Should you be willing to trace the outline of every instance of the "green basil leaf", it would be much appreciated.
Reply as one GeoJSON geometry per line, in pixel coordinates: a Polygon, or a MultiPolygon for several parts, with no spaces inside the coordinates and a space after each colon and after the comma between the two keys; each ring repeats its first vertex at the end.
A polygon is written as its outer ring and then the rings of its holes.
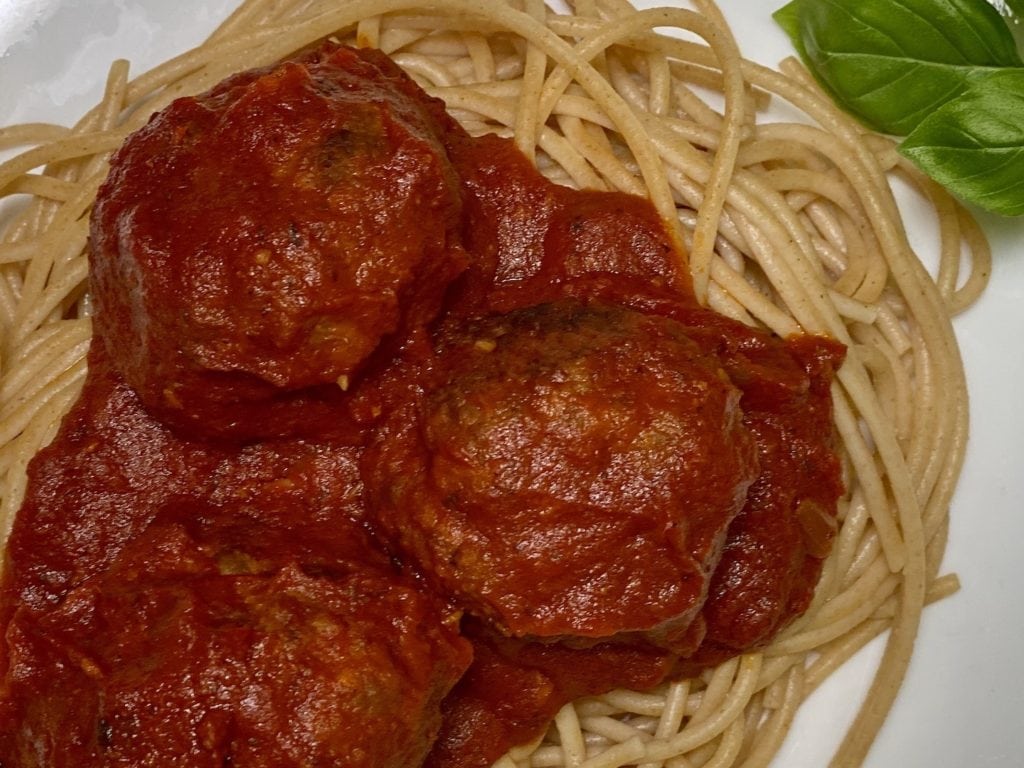
{"type": "Polygon", "coordinates": [[[1008,69],[973,82],[963,95],[943,106],[922,121],[900,146],[900,151],[930,176],[958,196],[987,210],[1006,215],[1024,215],[1024,70],[1008,69]]]}
{"type": "Polygon", "coordinates": [[[876,130],[905,136],[925,117],[946,102],[960,95],[973,78],[989,73],[994,68],[1023,66],[1012,34],[997,10],[983,0],[794,0],[773,15],[790,37],[810,70],[841,106],[852,112],[876,130]]]}

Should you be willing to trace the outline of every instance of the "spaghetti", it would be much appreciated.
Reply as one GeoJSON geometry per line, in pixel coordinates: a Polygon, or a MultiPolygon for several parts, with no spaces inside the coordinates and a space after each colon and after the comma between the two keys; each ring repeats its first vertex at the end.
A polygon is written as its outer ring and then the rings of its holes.
{"type": "Polygon", "coordinates": [[[706,0],[696,0],[693,10],[670,8],[636,11],[623,0],[576,0],[574,14],[557,14],[538,0],[500,2],[385,0],[281,2],[252,0],[240,6],[203,45],[131,80],[124,61],[112,66],[103,100],[71,129],[40,125],[0,129],[0,148],[30,147],[0,167],[0,195],[29,197],[9,218],[0,246],[0,524],[7,533],[25,490],[25,465],[50,440],[81,387],[90,332],[86,248],[88,212],[111,151],[134,129],[177,96],[200,92],[235,71],[276,61],[327,36],[383,49],[473,132],[506,134],[553,181],[579,187],[622,190],[647,196],[687,249],[695,290],[707,305],[730,317],[786,335],[799,332],[828,334],[850,349],[833,391],[836,423],[843,445],[847,491],[840,503],[840,531],[810,609],[761,652],[731,660],[699,677],[646,693],[619,691],[563,708],[542,741],[513,749],[501,766],[758,766],[772,761],[800,703],[840,664],[878,634],[889,631],[886,650],[864,706],[835,759],[835,766],[860,765],[901,684],[924,605],[957,589],[955,576],[939,577],[949,503],[962,462],[967,432],[967,389],[949,318],[977,298],[988,277],[989,252],[978,227],[958,205],[902,161],[888,140],[869,134],[832,106],[794,61],[774,71],[742,59],[719,10],[706,0]],[[938,273],[933,279],[909,247],[891,191],[893,177],[909,181],[938,213],[943,246],[938,273]],[[808,117],[799,124],[759,123],[756,114],[773,93],[808,117]],[[667,26],[681,31],[679,38],[654,31],[667,26]]]}

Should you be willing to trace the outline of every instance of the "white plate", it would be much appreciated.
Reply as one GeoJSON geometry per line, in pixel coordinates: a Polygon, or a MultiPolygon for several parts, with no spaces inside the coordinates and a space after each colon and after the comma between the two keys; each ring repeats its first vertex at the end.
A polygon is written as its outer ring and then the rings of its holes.
{"type": "MultiPolygon", "coordinates": [[[[965,587],[959,595],[928,609],[908,680],[867,764],[870,768],[972,766],[976,768],[1009,768],[1024,764],[1024,661],[1019,650],[1024,632],[1024,608],[1017,565],[1024,542],[1024,407],[1016,401],[1024,374],[1024,223],[982,216],[996,253],[992,282],[983,300],[956,321],[972,393],[972,433],[965,472],[955,500],[946,570],[957,570],[965,587]]],[[[138,73],[196,43],[230,10],[234,0],[0,0],[0,125],[27,120],[71,122],[97,100],[111,58],[129,58],[138,73]]],[[[776,765],[791,768],[823,767],[856,709],[880,649],[876,643],[840,671],[805,705],[776,765]]],[[[775,3],[723,0],[722,4],[747,57],[772,65],[791,52],[788,43],[769,17],[775,3]]],[[[931,241],[923,220],[910,220],[910,230],[924,253],[931,241]]]]}

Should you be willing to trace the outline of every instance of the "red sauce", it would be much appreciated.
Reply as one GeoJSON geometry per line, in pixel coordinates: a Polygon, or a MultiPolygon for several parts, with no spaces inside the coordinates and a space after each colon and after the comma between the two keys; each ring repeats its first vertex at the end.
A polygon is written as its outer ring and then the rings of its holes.
{"type": "Polygon", "coordinates": [[[566,701],[620,687],[643,689],[764,644],[808,605],[834,533],[840,474],[831,422],[830,382],[844,350],[822,338],[779,339],[698,307],[688,286],[684,260],[648,202],[624,194],[575,191],[546,182],[507,140],[469,136],[382,54],[328,46],[286,64],[233,77],[204,96],[177,101],[118,152],[94,213],[92,268],[99,306],[85,389],[55,438],[30,464],[28,492],[7,545],[0,616],[8,632],[0,653],[0,766],[131,765],[186,759],[189,765],[488,766],[510,747],[534,737],[566,701]]]}

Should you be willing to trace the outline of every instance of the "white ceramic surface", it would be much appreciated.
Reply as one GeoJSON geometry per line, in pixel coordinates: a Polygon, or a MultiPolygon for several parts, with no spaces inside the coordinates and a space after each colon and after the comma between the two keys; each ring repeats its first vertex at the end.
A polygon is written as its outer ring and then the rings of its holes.
{"type": "MultiPolygon", "coordinates": [[[[1024,628],[1024,599],[1018,579],[1024,535],[1024,407],[1016,401],[1024,375],[1024,222],[981,216],[996,252],[991,287],[982,300],[955,323],[969,375],[972,400],[972,431],[965,473],[955,499],[946,570],[957,570],[963,583],[962,593],[927,610],[909,678],[867,764],[868,768],[944,768],[948,767],[1013,768],[1024,765],[1024,660],[1019,649],[1024,628]]],[[[199,41],[230,9],[234,0],[0,0],[0,125],[29,120],[70,122],[96,101],[111,58],[129,58],[137,73],[199,41]]],[[[806,704],[775,765],[781,768],[823,767],[856,709],[881,648],[875,643],[839,672],[806,704]]],[[[786,39],[769,18],[775,4],[743,0],[721,0],[746,56],[771,65],[790,53],[786,39]]],[[[911,210],[910,229],[923,254],[934,242],[926,218],[911,210]]]]}

